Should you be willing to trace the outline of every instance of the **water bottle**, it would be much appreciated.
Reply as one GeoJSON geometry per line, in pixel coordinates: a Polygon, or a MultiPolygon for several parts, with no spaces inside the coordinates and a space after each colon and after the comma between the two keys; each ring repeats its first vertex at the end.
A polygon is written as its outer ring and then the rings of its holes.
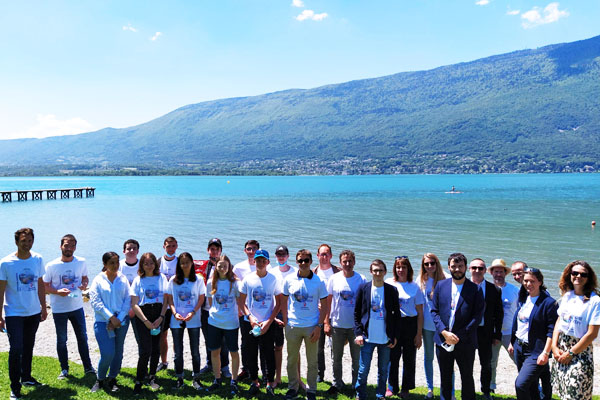
{"type": "Polygon", "coordinates": [[[260,336],[261,332],[261,329],[259,325],[255,325],[253,329],[251,331],[252,334],[256,337],[260,336]]]}
{"type": "Polygon", "coordinates": [[[154,328],[156,329],[151,329],[150,332],[152,336],[155,336],[160,334],[161,330],[160,328],[154,328]]]}
{"type": "Polygon", "coordinates": [[[78,294],[74,292],[72,292],[68,294],[67,297],[73,298],[77,298],[78,296],[78,294]]]}
{"type": "Polygon", "coordinates": [[[108,337],[110,338],[114,338],[116,337],[116,333],[115,333],[114,329],[108,329],[108,325],[107,324],[107,329],[108,337]]]}

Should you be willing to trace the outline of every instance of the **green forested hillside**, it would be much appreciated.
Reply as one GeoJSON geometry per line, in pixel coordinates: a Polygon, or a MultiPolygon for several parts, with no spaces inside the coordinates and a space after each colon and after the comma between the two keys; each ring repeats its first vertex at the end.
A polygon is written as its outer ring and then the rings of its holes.
{"type": "Polygon", "coordinates": [[[251,97],[225,99],[188,105],[147,123],[124,129],[111,129],[65,137],[0,141],[0,165],[13,167],[10,171],[52,166],[86,164],[96,166],[137,166],[149,169],[180,169],[206,173],[222,169],[234,171],[269,169],[278,173],[343,172],[359,173],[430,172],[484,172],[597,170],[600,166],[597,155],[600,150],[600,36],[581,41],[510,53],[426,71],[409,72],[304,90],[290,90],[251,97]]]}

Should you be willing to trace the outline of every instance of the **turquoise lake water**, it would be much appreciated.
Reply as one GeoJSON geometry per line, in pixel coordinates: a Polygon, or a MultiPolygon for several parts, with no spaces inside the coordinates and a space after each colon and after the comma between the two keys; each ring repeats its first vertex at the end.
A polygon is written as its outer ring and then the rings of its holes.
{"type": "Polygon", "coordinates": [[[380,258],[390,265],[395,255],[407,255],[417,267],[424,252],[435,252],[443,262],[451,252],[461,251],[469,258],[481,257],[489,263],[495,258],[504,258],[509,264],[520,259],[543,270],[552,293],[557,294],[557,279],[566,264],[575,259],[585,259],[595,268],[600,260],[599,234],[591,225],[591,220],[600,220],[600,174],[564,174],[530,175],[497,175],[311,176],[287,177],[96,177],[0,178],[0,190],[59,188],[92,186],[97,188],[95,198],[17,202],[14,195],[12,203],[0,203],[0,257],[15,250],[13,232],[26,225],[34,228],[36,237],[34,248],[47,262],[59,256],[60,236],[72,232],[79,240],[76,254],[87,258],[91,276],[101,269],[101,255],[110,249],[121,254],[123,241],[131,237],[141,241],[141,250],[162,254],[162,240],[171,234],[178,239],[180,251],[190,251],[195,258],[205,258],[207,241],[214,236],[222,239],[225,251],[235,263],[244,259],[243,247],[246,239],[255,239],[271,253],[278,244],[286,244],[293,253],[303,247],[315,252],[320,243],[330,243],[336,258],[342,249],[350,248],[357,254],[357,269],[366,274],[371,260],[380,258]],[[446,194],[453,184],[463,194],[446,194]]]}

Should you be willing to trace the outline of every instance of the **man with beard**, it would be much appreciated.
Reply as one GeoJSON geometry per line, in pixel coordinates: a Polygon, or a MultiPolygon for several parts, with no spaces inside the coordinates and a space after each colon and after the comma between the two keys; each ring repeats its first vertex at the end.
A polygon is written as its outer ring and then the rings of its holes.
{"type": "Polygon", "coordinates": [[[448,265],[451,278],[439,282],[434,290],[431,312],[436,329],[434,340],[436,344],[436,352],[439,364],[441,383],[441,400],[451,400],[453,370],[455,360],[459,368],[462,384],[462,399],[467,400],[475,400],[475,394],[473,372],[473,367],[477,342],[477,329],[481,321],[484,310],[484,301],[481,289],[465,277],[467,261],[466,257],[461,253],[452,253],[448,259],[448,265]]]}
{"type": "Polygon", "coordinates": [[[44,321],[47,316],[45,293],[43,279],[44,269],[42,257],[38,254],[31,251],[34,240],[33,228],[22,228],[15,232],[14,236],[17,250],[0,260],[0,330],[8,333],[9,345],[8,369],[11,391],[10,399],[17,399],[21,397],[21,385],[32,386],[43,386],[31,374],[33,352],[35,337],[40,321],[44,321]],[[3,311],[6,321],[3,317],[3,311]]]}
{"type": "Polygon", "coordinates": [[[50,300],[54,322],[56,330],[58,356],[61,367],[61,372],[57,379],[61,380],[67,378],[69,372],[67,342],[67,326],[70,321],[76,336],[79,352],[86,374],[94,374],[95,370],[92,366],[89,354],[85,316],[81,291],[86,289],[89,281],[85,259],[73,255],[76,249],[77,241],[73,235],[69,234],[62,237],[60,247],[62,255],[46,265],[43,278],[46,293],[50,294],[50,300]]]}

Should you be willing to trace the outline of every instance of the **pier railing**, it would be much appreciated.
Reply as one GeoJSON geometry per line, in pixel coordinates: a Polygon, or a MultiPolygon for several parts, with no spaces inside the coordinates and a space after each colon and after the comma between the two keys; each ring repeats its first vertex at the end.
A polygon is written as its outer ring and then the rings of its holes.
{"type": "Polygon", "coordinates": [[[31,193],[31,200],[42,200],[44,192],[46,193],[46,199],[50,200],[57,199],[57,193],[60,193],[60,199],[70,198],[72,190],[73,194],[73,198],[83,198],[83,194],[85,191],[85,197],[94,197],[95,192],[95,188],[91,187],[85,187],[81,188],[52,189],[30,190],[0,191],[2,198],[2,202],[12,202],[12,195],[17,194],[17,201],[27,201],[29,198],[29,193],[31,193]]]}

